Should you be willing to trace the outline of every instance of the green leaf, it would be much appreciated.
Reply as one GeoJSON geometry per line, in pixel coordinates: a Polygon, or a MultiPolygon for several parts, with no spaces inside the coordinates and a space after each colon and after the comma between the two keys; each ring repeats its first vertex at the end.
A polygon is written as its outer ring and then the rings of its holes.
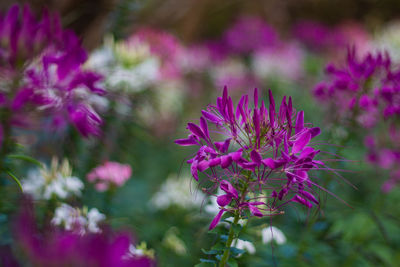
{"type": "Polygon", "coordinates": [[[205,249],[201,249],[204,254],[209,255],[219,254],[222,250],[210,249],[212,250],[206,251],[205,249]]]}
{"type": "Polygon", "coordinates": [[[220,239],[224,242],[226,242],[228,239],[228,235],[220,235],[220,239]]]}
{"type": "Polygon", "coordinates": [[[237,247],[231,247],[230,249],[231,253],[235,256],[237,256],[246,252],[245,250],[236,248],[237,247]]]}
{"type": "Polygon", "coordinates": [[[9,157],[7,158],[22,160],[36,165],[40,167],[41,168],[43,168],[43,164],[37,160],[29,156],[18,154],[12,154],[7,156],[9,157]]]}
{"type": "Polygon", "coordinates": [[[207,259],[200,258],[200,261],[204,263],[216,263],[216,261],[215,260],[207,259]]]}
{"type": "Polygon", "coordinates": [[[215,245],[211,247],[212,250],[216,250],[223,251],[225,248],[225,244],[217,243],[215,245]]]}
{"type": "Polygon", "coordinates": [[[7,169],[6,172],[10,177],[14,179],[15,183],[16,182],[19,187],[22,193],[23,191],[22,186],[18,178],[9,171],[7,169]]]}

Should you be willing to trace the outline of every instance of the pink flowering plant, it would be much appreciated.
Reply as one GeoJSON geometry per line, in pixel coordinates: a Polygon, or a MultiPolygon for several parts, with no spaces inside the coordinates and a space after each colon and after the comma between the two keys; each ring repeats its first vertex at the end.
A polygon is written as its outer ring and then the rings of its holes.
{"type": "Polygon", "coordinates": [[[131,177],[132,171],[130,165],[125,164],[121,164],[117,162],[108,161],[103,164],[93,169],[87,176],[88,182],[96,183],[95,186],[98,191],[105,191],[112,187],[119,187],[123,186],[126,181],[131,177]]]}
{"type": "Polygon", "coordinates": [[[209,105],[202,113],[199,125],[192,123],[188,123],[187,128],[190,132],[188,138],[175,140],[175,143],[182,146],[197,146],[198,150],[194,157],[187,162],[191,165],[191,172],[195,180],[199,182],[204,192],[214,196],[218,188],[222,193],[218,195],[216,201],[220,210],[209,226],[209,230],[214,229],[221,219],[234,216],[228,235],[222,236],[223,246],[218,249],[213,249],[207,253],[215,256],[221,266],[232,260],[239,252],[231,247],[233,239],[238,237],[241,228],[238,224],[239,220],[254,217],[269,217],[283,214],[283,207],[289,204],[301,205],[309,209],[320,206],[318,191],[324,190],[317,182],[317,177],[312,175],[311,170],[330,169],[322,162],[314,158],[321,152],[312,144],[312,139],[320,134],[320,129],[304,122],[304,112],[294,110],[291,97],[284,97],[277,110],[271,90],[269,93],[269,106],[259,99],[258,90],[254,89],[254,108],[250,107],[248,94],[243,96],[235,108],[225,86],[222,97],[217,98],[216,105],[209,105]],[[203,173],[204,179],[200,178],[203,173]]]}

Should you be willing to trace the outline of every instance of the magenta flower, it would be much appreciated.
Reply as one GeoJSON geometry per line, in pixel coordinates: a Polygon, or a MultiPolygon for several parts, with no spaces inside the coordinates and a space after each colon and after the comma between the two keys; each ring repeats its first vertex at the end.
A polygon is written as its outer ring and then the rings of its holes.
{"type": "Polygon", "coordinates": [[[203,173],[206,181],[212,182],[213,186],[203,190],[212,195],[218,187],[225,193],[217,197],[217,204],[222,208],[210,225],[210,230],[216,226],[223,213],[228,212],[243,217],[247,209],[252,216],[260,217],[278,215],[282,206],[292,202],[297,202],[309,208],[319,205],[318,196],[315,189],[322,188],[313,181],[310,171],[319,169],[324,163],[314,159],[320,151],[312,147],[311,140],[320,133],[320,129],[305,124],[303,111],[296,113],[292,105],[292,99],[284,97],[278,111],[275,106],[275,100],[269,90],[269,108],[265,105],[264,101],[259,102],[258,89],[254,89],[254,108],[250,108],[247,94],[243,96],[235,108],[225,86],[222,98],[218,96],[216,105],[209,105],[207,109],[202,111],[199,125],[189,122],[187,128],[190,132],[188,138],[175,140],[176,144],[183,146],[198,146],[199,150],[192,159],[187,161],[191,166],[191,173],[196,180],[200,180],[199,173],[203,173]],[[221,136],[222,141],[214,141],[214,132],[221,136]],[[211,130],[210,126],[214,126],[217,130],[211,130]]]}
{"type": "Polygon", "coordinates": [[[337,49],[337,47],[343,48],[348,44],[344,35],[341,30],[338,30],[334,28],[331,28],[325,25],[315,21],[303,20],[295,24],[293,28],[293,34],[298,40],[311,49],[318,51],[337,49]]]}
{"type": "Polygon", "coordinates": [[[5,126],[16,125],[26,127],[30,125],[34,118],[33,114],[40,114],[52,119],[52,126],[60,127],[72,123],[83,136],[99,135],[102,120],[93,107],[96,100],[106,92],[99,84],[102,78],[98,73],[84,70],[82,66],[87,57],[86,51],[82,48],[79,40],[73,32],[61,30],[59,15],[51,15],[45,11],[40,22],[36,21],[27,4],[23,8],[22,15],[18,5],[13,5],[4,17],[0,17],[0,69],[2,73],[0,81],[4,86],[0,95],[0,109],[10,109],[11,118],[4,122],[5,126]]]}
{"type": "Polygon", "coordinates": [[[37,22],[28,5],[24,5],[21,11],[19,5],[13,5],[4,16],[0,16],[0,68],[9,68],[14,70],[24,66],[28,60],[30,61],[51,43],[61,43],[61,28],[59,18],[57,15],[52,15],[45,11],[41,20],[37,22]]]}
{"type": "Polygon", "coordinates": [[[346,120],[354,120],[363,127],[369,128],[374,126],[378,121],[380,116],[387,118],[400,113],[400,105],[394,100],[400,92],[397,86],[400,76],[394,68],[391,62],[389,55],[380,53],[374,54],[369,54],[360,60],[357,57],[355,48],[348,50],[346,66],[340,67],[330,64],[326,67],[326,71],[331,79],[326,82],[322,82],[317,85],[314,90],[314,95],[318,100],[330,103],[338,107],[335,115],[346,120]]]}
{"type": "Polygon", "coordinates": [[[260,49],[271,48],[277,45],[278,41],[278,36],[274,29],[264,21],[260,18],[254,17],[242,17],[233,25],[225,32],[224,37],[225,48],[232,53],[246,54],[260,49]]]}
{"type": "Polygon", "coordinates": [[[130,252],[129,248],[133,243],[130,233],[113,233],[110,229],[106,230],[101,233],[81,235],[70,231],[60,231],[50,227],[39,230],[33,214],[33,206],[29,203],[24,203],[18,216],[14,224],[14,234],[16,242],[20,245],[25,256],[29,263],[35,266],[100,266],[123,266],[148,267],[156,265],[155,260],[144,255],[135,255],[130,252]]]}
{"type": "Polygon", "coordinates": [[[121,164],[116,162],[111,162],[109,161],[93,169],[87,176],[88,181],[97,183],[95,186],[98,191],[104,191],[108,189],[111,185],[114,186],[120,187],[131,177],[132,171],[130,165],[121,164]]]}
{"type": "Polygon", "coordinates": [[[367,128],[369,132],[373,132],[375,136],[368,136],[364,142],[368,150],[367,156],[367,160],[383,169],[390,170],[391,177],[382,189],[387,192],[391,189],[398,180],[398,167],[400,163],[400,146],[397,144],[400,137],[397,121],[397,119],[400,114],[400,72],[387,53],[368,54],[361,58],[357,58],[356,51],[354,48],[348,50],[347,59],[344,66],[339,66],[330,64],[325,68],[330,80],[319,83],[314,89],[314,96],[321,102],[326,102],[331,120],[340,124],[355,128],[367,128]]]}

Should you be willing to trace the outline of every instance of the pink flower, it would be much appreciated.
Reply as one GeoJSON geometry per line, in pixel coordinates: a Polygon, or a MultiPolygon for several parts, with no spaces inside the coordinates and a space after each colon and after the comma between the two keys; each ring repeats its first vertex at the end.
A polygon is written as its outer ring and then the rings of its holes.
{"type": "Polygon", "coordinates": [[[132,171],[130,165],[117,163],[118,162],[111,162],[109,161],[95,168],[87,175],[87,179],[91,182],[95,182],[96,184],[95,186],[98,191],[105,191],[109,188],[110,184],[119,187],[121,187],[131,176],[132,171]]]}

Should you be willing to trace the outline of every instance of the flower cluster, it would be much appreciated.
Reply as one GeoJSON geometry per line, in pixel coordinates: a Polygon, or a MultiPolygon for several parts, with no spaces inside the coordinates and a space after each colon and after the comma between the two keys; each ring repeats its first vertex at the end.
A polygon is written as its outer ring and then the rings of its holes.
{"type": "Polygon", "coordinates": [[[157,209],[165,209],[171,206],[175,205],[187,209],[200,206],[199,199],[203,199],[204,196],[202,192],[194,188],[191,188],[191,184],[190,179],[186,179],[191,175],[188,174],[181,178],[180,178],[175,174],[168,176],[168,177],[159,190],[159,191],[154,194],[150,201],[151,205],[157,209]]]}
{"type": "Polygon", "coordinates": [[[15,239],[21,247],[25,257],[29,260],[30,263],[36,266],[123,266],[147,267],[155,266],[154,256],[143,249],[143,253],[132,253],[131,247],[134,243],[129,233],[114,233],[109,229],[105,229],[101,233],[97,232],[96,233],[88,232],[83,235],[78,232],[55,229],[49,227],[45,228],[45,234],[39,230],[34,217],[33,206],[29,203],[24,203],[19,214],[14,224],[15,239]]]}
{"type": "Polygon", "coordinates": [[[64,203],[56,209],[54,216],[51,222],[53,225],[62,226],[65,230],[74,232],[82,235],[86,233],[98,233],[102,231],[97,224],[105,219],[105,215],[101,213],[95,208],[88,210],[85,208],[81,209],[72,207],[64,203]]]}
{"type": "Polygon", "coordinates": [[[396,181],[400,180],[399,172],[400,152],[398,145],[398,130],[397,122],[400,115],[400,89],[399,85],[400,79],[400,71],[392,61],[390,57],[387,53],[379,53],[374,54],[370,53],[360,59],[357,57],[355,48],[348,50],[346,65],[342,67],[330,64],[325,68],[330,80],[317,84],[313,92],[315,97],[320,101],[328,103],[330,110],[329,114],[333,115],[332,121],[355,127],[360,127],[368,129],[371,134],[366,138],[365,143],[369,151],[368,159],[372,162],[385,169],[390,169],[392,178],[389,182],[384,185],[384,191],[389,191],[396,181]]]}
{"type": "Polygon", "coordinates": [[[45,12],[41,20],[37,22],[28,5],[25,5],[22,10],[22,16],[19,15],[21,11],[19,5],[13,5],[4,16],[0,16],[0,67],[3,71],[5,69],[14,70],[23,67],[26,62],[33,60],[35,56],[41,53],[43,49],[47,47],[49,42],[60,42],[61,27],[59,17],[45,12]]]}
{"type": "Polygon", "coordinates": [[[22,181],[22,186],[24,193],[30,195],[35,199],[43,199],[48,200],[54,197],[65,199],[72,196],[80,196],[84,185],[80,179],[72,175],[72,169],[66,159],[64,159],[60,166],[57,159],[54,157],[49,170],[46,166],[42,169],[38,169],[32,170],[28,173],[28,177],[22,181]]]}
{"type": "Polygon", "coordinates": [[[187,54],[182,46],[174,36],[166,32],[148,28],[140,28],[125,40],[115,41],[110,37],[106,38],[103,46],[93,53],[86,64],[90,68],[98,70],[105,76],[104,83],[111,93],[109,98],[112,102],[109,106],[125,119],[129,119],[133,117],[149,128],[157,128],[153,131],[162,135],[168,130],[172,129],[171,124],[177,122],[177,114],[181,111],[184,94],[182,79],[183,61],[187,54]]]}
{"type": "Polygon", "coordinates": [[[72,32],[61,28],[58,16],[45,13],[41,21],[36,22],[28,6],[24,6],[21,16],[19,6],[15,5],[11,7],[6,16],[0,20],[0,55],[1,67],[0,83],[2,87],[0,92],[1,108],[10,111],[8,117],[3,119],[3,127],[9,127],[9,124],[21,126],[33,125],[33,114],[43,114],[52,121],[51,126],[58,128],[65,125],[69,122],[74,125],[83,136],[96,135],[100,132],[99,128],[102,120],[95,110],[94,105],[106,93],[99,83],[102,78],[98,73],[86,70],[82,67],[87,57],[86,51],[81,47],[80,42],[76,35],[72,32]]]}
{"type": "Polygon", "coordinates": [[[209,105],[207,109],[203,110],[199,125],[189,122],[187,128],[190,132],[188,138],[175,140],[178,145],[185,146],[198,146],[199,150],[193,158],[188,161],[191,166],[191,173],[195,179],[199,181],[199,172],[204,174],[208,178],[201,182],[212,185],[208,188],[203,188],[204,192],[212,194],[219,188],[224,192],[215,200],[221,209],[210,225],[210,230],[215,227],[225,212],[230,212],[238,218],[244,216],[247,210],[253,216],[259,217],[276,215],[281,213],[281,207],[292,202],[297,202],[309,208],[320,205],[315,188],[322,188],[312,178],[309,174],[310,170],[317,169],[324,165],[323,162],[313,159],[320,151],[312,147],[311,140],[320,133],[320,129],[316,127],[310,127],[304,123],[304,111],[296,112],[292,104],[292,99],[284,97],[278,111],[271,91],[269,91],[269,108],[265,105],[264,101],[259,101],[258,90],[254,89],[254,108],[249,108],[249,95],[243,95],[235,109],[225,86],[222,97],[217,98],[216,105],[209,105]],[[223,139],[213,142],[209,124],[214,125],[223,139]]]}
{"type": "Polygon", "coordinates": [[[88,181],[92,182],[96,182],[96,189],[99,191],[105,191],[111,186],[121,187],[131,176],[132,172],[130,165],[121,164],[116,162],[112,162],[108,161],[92,170],[87,176],[88,181]]]}
{"type": "Polygon", "coordinates": [[[356,45],[363,52],[370,48],[371,44],[370,36],[362,26],[354,22],[346,22],[335,27],[330,27],[319,22],[308,20],[302,20],[295,24],[292,30],[294,37],[307,47],[315,51],[335,52],[339,52],[347,46],[351,46],[356,45]]]}

